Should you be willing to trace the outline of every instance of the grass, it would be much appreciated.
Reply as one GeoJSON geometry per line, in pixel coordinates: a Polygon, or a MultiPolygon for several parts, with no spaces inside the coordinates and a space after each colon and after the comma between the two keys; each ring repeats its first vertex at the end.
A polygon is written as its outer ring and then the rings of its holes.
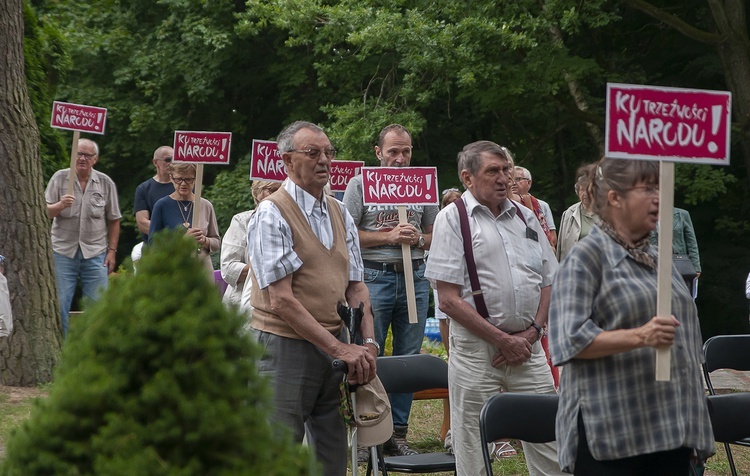
{"type": "MultiPolygon", "coordinates": [[[[421,400],[413,402],[408,439],[411,446],[421,452],[436,452],[445,451],[439,434],[442,422],[443,408],[441,400],[421,400]]],[[[48,388],[21,388],[0,386],[0,461],[3,457],[5,445],[13,430],[30,416],[34,400],[46,397],[48,388]]],[[[512,441],[513,445],[520,454],[516,457],[493,462],[493,471],[496,476],[528,476],[520,442],[512,441]]],[[[717,443],[717,453],[706,464],[704,476],[722,476],[731,475],[723,444],[717,443]]],[[[750,448],[732,445],[732,451],[738,474],[750,474],[750,448]]],[[[440,343],[426,340],[423,348],[424,352],[445,358],[445,351],[440,343]]],[[[356,476],[364,475],[366,466],[361,465],[356,476]]],[[[438,476],[449,476],[453,473],[434,473],[438,476]]],[[[403,473],[388,473],[398,475],[403,473]]]]}
{"type": "Polygon", "coordinates": [[[4,387],[0,386],[0,459],[4,454],[4,447],[13,430],[17,427],[30,416],[34,400],[38,398],[46,396],[46,389],[28,388],[4,387]]]}

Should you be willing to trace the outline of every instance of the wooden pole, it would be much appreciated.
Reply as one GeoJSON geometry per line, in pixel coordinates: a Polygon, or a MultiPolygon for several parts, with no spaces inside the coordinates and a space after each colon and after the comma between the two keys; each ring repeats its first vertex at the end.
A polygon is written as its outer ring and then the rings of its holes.
{"type": "Polygon", "coordinates": [[[72,145],[71,149],[70,168],[69,178],[67,190],[68,195],[74,195],[74,185],[76,178],[77,180],[76,165],[78,148],[78,144],[80,136],[80,131],[74,131],[72,145]]]}
{"type": "MultiPolygon", "coordinates": [[[[657,272],[657,316],[664,317],[671,317],[672,279],[672,256],[673,222],[674,180],[674,162],[660,161],[660,188],[658,245],[659,249],[657,272]]],[[[671,379],[670,373],[671,357],[671,346],[661,346],[656,348],[656,381],[667,381],[671,379]]]]}
{"type": "Polygon", "coordinates": [[[197,228],[200,221],[201,215],[201,209],[200,205],[201,199],[201,193],[203,173],[203,164],[196,164],[196,178],[194,191],[194,195],[193,220],[192,228],[197,228]]]}
{"type": "MultiPolygon", "coordinates": [[[[416,301],[411,254],[411,245],[402,242],[402,250],[404,274],[406,285],[408,314],[409,318],[409,323],[414,324],[418,322],[418,319],[416,307],[416,301]]],[[[406,206],[402,205],[398,206],[399,223],[404,224],[408,223],[406,206]]]]}

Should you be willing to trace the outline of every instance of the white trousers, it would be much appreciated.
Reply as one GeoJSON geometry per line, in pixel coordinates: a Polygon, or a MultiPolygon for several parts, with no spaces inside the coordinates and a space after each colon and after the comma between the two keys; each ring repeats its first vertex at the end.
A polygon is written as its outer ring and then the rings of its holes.
{"type": "MultiPolygon", "coordinates": [[[[498,368],[491,367],[491,360],[496,350],[493,346],[473,334],[453,319],[450,328],[449,390],[453,447],[459,476],[469,476],[486,475],[483,463],[479,423],[479,414],[485,401],[500,391],[527,393],[550,394],[556,393],[550,370],[543,350],[539,341],[533,345],[531,359],[520,366],[502,366],[498,368]]],[[[530,476],[553,475],[564,475],[558,464],[556,443],[534,444],[522,442],[525,457],[530,476]]]]}

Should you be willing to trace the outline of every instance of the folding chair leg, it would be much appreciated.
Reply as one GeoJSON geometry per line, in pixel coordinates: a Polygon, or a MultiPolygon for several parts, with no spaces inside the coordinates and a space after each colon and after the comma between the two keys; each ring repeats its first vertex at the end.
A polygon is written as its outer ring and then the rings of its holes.
{"type": "Polygon", "coordinates": [[[724,443],[727,458],[730,468],[732,475],[733,476],[737,476],[736,468],[735,465],[731,451],[729,443],[724,443]]]}
{"type": "MultiPolygon", "coordinates": [[[[378,459],[378,448],[376,447],[371,447],[370,450],[370,461],[377,461],[378,459]]],[[[378,464],[374,464],[376,465],[373,465],[373,474],[374,476],[378,476],[378,464]]]]}

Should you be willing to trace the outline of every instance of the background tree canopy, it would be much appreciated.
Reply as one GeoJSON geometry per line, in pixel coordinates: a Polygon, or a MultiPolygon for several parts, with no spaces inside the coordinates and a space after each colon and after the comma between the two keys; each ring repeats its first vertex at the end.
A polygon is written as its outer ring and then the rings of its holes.
{"type": "MultiPolygon", "coordinates": [[[[734,91],[733,165],[725,168],[678,165],[676,203],[691,210],[704,263],[698,302],[705,336],[747,330],[747,305],[742,291],[750,260],[744,237],[749,230],[748,147],[750,105],[738,78],[749,84],[750,46],[744,2],[736,0],[689,0],[681,1],[539,0],[450,2],[443,0],[212,0],[91,0],[35,0],[33,6],[40,20],[38,28],[65,50],[51,48],[60,74],[27,78],[31,84],[52,83],[54,98],[109,108],[108,134],[99,138],[103,157],[97,166],[116,180],[125,220],[121,249],[138,239],[131,213],[135,186],[154,173],[149,161],[156,146],[170,143],[176,129],[232,131],[232,165],[206,168],[206,197],[214,201],[223,232],[233,214],[250,206],[247,157],[252,139],[272,139],[286,123],[301,118],[323,124],[343,158],[373,162],[372,146],[382,125],[401,122],[414,132],[416,164],[437,166],[442,188],[458,185],[455,155],[467,142],[487,138],[507,146],[534,175],[534,193],[549,202],[557,219],[574,200],[572,176],[579,165],[600,158],[607,81],[734,91]]],[[[47,164],[65,161],[68,135],[54,132],[45,139],[47,164]]],[[[35,102],[39,124],[48,123],[49,96],[35,102]]]]}

